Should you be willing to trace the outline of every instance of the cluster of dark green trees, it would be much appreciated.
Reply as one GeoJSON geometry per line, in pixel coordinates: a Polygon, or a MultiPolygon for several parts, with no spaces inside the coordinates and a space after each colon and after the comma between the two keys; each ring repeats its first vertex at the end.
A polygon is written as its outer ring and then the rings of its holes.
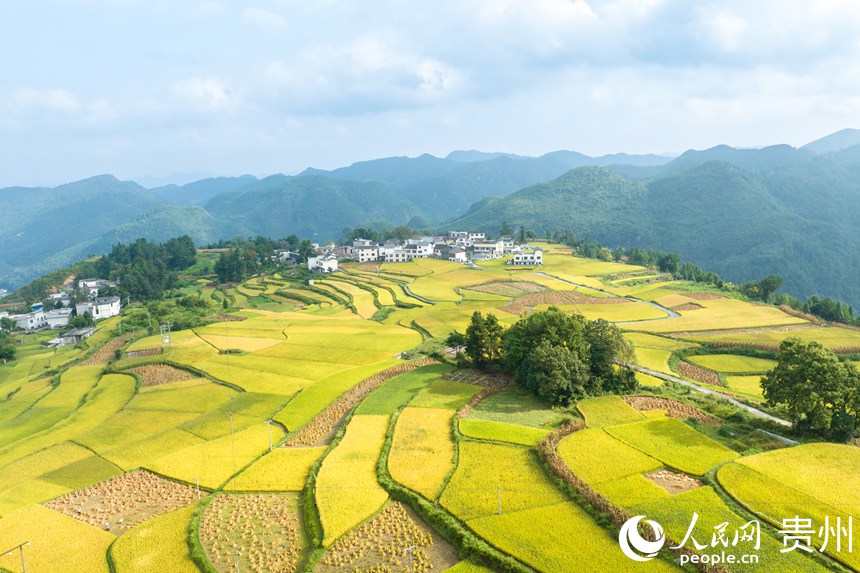
{"type": "Polygon", "coordinates": [[[567,405],[586,396],[608,393],[621,393],[634,390],[638,385],[633,371],[622,363],[631,360],[632,350],[617,327],[603,320],[590,321],[578,314],[568,314],[551,305],[549,310],[531,313],[520,319],[508,329],[504,329],[494,314],[474,313],[465,334],[454,333],[448,342],[465,348],[465,355],[472,365],[479,368],[496,366],[514,373],[516,381],[552,404],[567,405]]]}
{"type": "Polygon", "coordinates": [[[10,333],[15,325],[14,321],[6,317],[0,318],[0,363],[5,363],[14,360],[16,354],[16,350],[11,339],[10,333]]]}
{"type": "Polygon", "coordinates": [[[129,244],[120,243],[113,246],[111,252],[97,260],[94,265],[95,276],[99,278],[115,280],[119,283],[117,295],[141,301],[161,299],[165,291],[174,287],[178,273],[194,265],[196,261],[196,248],[191,238],[186,235],[160,243],[141,239],[129,244]]]}
{"type": "Polygon", "coordinates": [[[220,283],[240,282],[256,273],[272,269],[279,263],[273,256],[276,250],[288,250],[297,254],[297,263],[306,262],[308,257],[313,256],[315,251],[310,240],[301,240],[295,235],[291,235],[284,239],[273,240],[262,236],[247,239],[235,238],[228,241],[219,241],[208,248],[229,248],[230,250],[221,254],[213,269],[220,283]]]}
{"type": "Polygon", "coordinates": [[[761,380],[764,397],[770,405],[784,407],[790,420],[798,431],[838,440],[846,440],[856,436],[860,425],[860,373],[853,364],[841,362],[836,355],[818,342],[789,338],[781,343],[776,367],[761,380]]]}

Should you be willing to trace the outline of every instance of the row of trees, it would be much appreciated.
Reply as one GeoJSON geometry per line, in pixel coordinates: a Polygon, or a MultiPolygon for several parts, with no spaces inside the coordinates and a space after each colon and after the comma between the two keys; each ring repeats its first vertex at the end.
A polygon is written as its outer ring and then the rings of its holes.
{"type": "Polygon", "coordinates": [[[837,355],[816,341],[804,341],[798,338],[788,338],[781,343],[777,359],[777,366],[764,377],[761,382],[764,396],[770,405],[784,407],[790,420],[798,431],[838,440],[846,440],[856,436],[860,423],[860,373],[854,365],[846,362],[840,362],[837,355]]]}
{"type": "Polygon", "coordinates": [[[631,360],[632,350],[617,327],[603,320],[589,321],[579,314],[568,314],[551,305],[547,311],[531,313],[520,319],[508,329],[504,329],[494,314],[483,315],[479,310],[473,314],[465,335],[454,333],[448,342],[464,346],[466,356],[471,364],[478,368],[496,366],[514,373],[516,381],[552,404],[566,405],[585,396],[630,391],[638,386],[633,370],[619,364],[631,360]]]}

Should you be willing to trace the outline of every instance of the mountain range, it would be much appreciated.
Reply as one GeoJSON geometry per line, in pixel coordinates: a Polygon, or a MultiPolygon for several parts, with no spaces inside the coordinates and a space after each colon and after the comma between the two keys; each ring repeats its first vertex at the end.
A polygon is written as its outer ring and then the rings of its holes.
{"type": "Polygon", "coordinates": [[[619,154],[593,158],[573,151],[559,151],[536,157],[459,150],[441,158],[430,155],[377,159],[333,170],[308,169],[297,176],[276,175],[209,178],[185,184],[148,188],[106,174],[55,188],[0,188],[0,288],[15,288],[34,278],[86,256],[106,252],[112,244],[142,237],[157,240],[188,233],[199,245],[239,235],[296,236],[322,241],[338,238],[346,227],[373,225],[476,229],[496,233],[503,222],[545,233],[563,229],[609,246],[641,246],[677,252],[684,258],[737,283],[772,273],[785,277],[784,291],[804,297],[814,293],[860,303],[860,232],[860,130],[844,130],[797,149],[783,144],[756,150],[719,146],[703,151],[689,151],[677,157],[619,154]]]}

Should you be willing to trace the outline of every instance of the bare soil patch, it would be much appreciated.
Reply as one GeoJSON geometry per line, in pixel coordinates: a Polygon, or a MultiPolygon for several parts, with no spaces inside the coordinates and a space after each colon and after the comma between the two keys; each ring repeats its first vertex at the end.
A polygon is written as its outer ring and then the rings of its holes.
{"type": "Polygon", "coordinates": [[[315,569],[315,573],[350,573],[357,572],[390,573],[409,570],[409,556],[404,548],[414,546],[412,554],[412,572],[425,573],[444,571],[459,562],[457,549],[436,534],[408,507],[398,502],[392,502],[376,517],[357,528],[330,548],[315,569]]]}
{"type": "Polygon", "coordinates": [[[294,497],[275,494],[219,494],[206,509],[200,523],[200,539],[211,562],[220,573],[234,572],[238,566],[242,571],[294,573],[297,568],[300,552],[299,532],[300,528],[294,497]]]}
{"type": "Polygon", "coordinates": [[[679,361],[675,369],[681,375],[692,380],[711,385],[721,385],[719,375],[715,372],[686,361],[679,361]]]}
{"type": "Polygon", "coordinates": [[[712,300],[728,298],[723,295],[717,293],[705,292],[682,292],[681,295],[687,298],[695,300],[712,300]]]}
{"type": "Polygon", "coordinates": [[[117,351],[123,347],[126,343],[127,339],[123,337],[110,340],[106,343],[90,357],[80,364],[85,366],[94,365],[104,365],[114,361],[117,357],[117,351]]]}
{"type": "Polygon", "coordinates": [[[576,291],[545,291],[534,293],[526,294],[515,299],[503,307],[502,309],[513,314],[520,315],[530,311],[535,307],[541,304],[558,305],[585,304],[627,304],[632,302],[622,297],[594,297],[586,295],[576,291]]]}
{"type": "Polygon", "coordinates": [[[683,304],[672,307],[672,309],[679,312],[686,311],[691,311],[698,310],[704,308],[704,307],[698,304],[694,303],[686,303],[688,304],[683,304]]]}
{"type": "Polygon", "coordinates": [[[496,282],[470,287],[469,290],[472,290],[502,296],[515,297],[530,293],[542,292],[548,290],[544,286],[533,283],[521,281],[514,281],[512,282],[496,282]]]}
{"type": "Polygon", "coordinates": [[[131,358],[151,356],[163,354],[163,347],[157,347],[151,348],[138,350],[134,351],[130,351],[126,353],[126,357],[131,358]]]}
{"type": "Polygon", "coordinates": [[[683,420],[693,418],[703,423],[714,425],[720,425],[722,420],[704,413],[693,406],[689,404],[668,398],[659,397],[637,396],[625,396],[624,399],[627,404],[639,411],[662,410],[666,412],[668,416],[683,420]]]}
{"type": "Polygon", "coordinates": [[[195,378],[192,374],[185,370],[164,364],[153,364],[137,367],[129,371],[136,373],[141,379],[141,383],[144,387],[160,385],[178,381],[189,380],[195,378]]]}
{"type": "Polygon", "coordinates": [[[119,536],[129,529],[153,517],[185,507],[197,499],[197,494],[194,488],[165,479],[146,471],[137,471],[112,478],[106,481],[70,493],[45,503],[46,507],[80,520],[119,536]]]}
{"type": "Polygon", "coordinates": [[[486,388],[493,387],[501,388],[510,385],[513,381],[513,377],[508,373],[503,372],[493,373],[483,372],[475,369],[465,368],[451,371],[445,374],[445,378],[459,382],[481,386],[486,388]]]}
{"type": "Polygon", "coordinates": [[[645,478],[661,487],[668,492],[673,495],[679,494],[701,487],[702,482],[690,476],[673,472],[666,469],[644,475],[645,478]]]}

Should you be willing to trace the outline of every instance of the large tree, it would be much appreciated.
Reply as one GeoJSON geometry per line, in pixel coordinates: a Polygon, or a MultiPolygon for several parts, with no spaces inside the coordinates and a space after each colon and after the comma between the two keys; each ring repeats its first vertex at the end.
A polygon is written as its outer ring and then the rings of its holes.
{"type": "Polygon", "coordinates": [[[485,317],[480,311],[475,311],[472,316],[470,324],[467,328],[465,336],[465,352],[470,361],[478,368],[483,368],[490,364],[498,362],[502,354],[502,327],[494,314],[489,314],[485,317]]]}
{"type": "Polygon", "coordinates": [[[524,370],[524,385],[544,400],[557,405],[567,405],[578,399],[594,393],[593,380],[590,375],[588,363],[575,351],[561,345],[555,345],[544,341],[532,350],[524,362],[527,366],[524,370]]]}
{"type": "Polygon", "coordinates": [[[781,343],[776,367],[760,380],[767,404],[785,407],[788,418],[798,430],[843,439],[851,437],[856,431],[860,414],[860,374],[853,365],[840,362],[835,354],[818,342],[789,338],[781,343]]]}

